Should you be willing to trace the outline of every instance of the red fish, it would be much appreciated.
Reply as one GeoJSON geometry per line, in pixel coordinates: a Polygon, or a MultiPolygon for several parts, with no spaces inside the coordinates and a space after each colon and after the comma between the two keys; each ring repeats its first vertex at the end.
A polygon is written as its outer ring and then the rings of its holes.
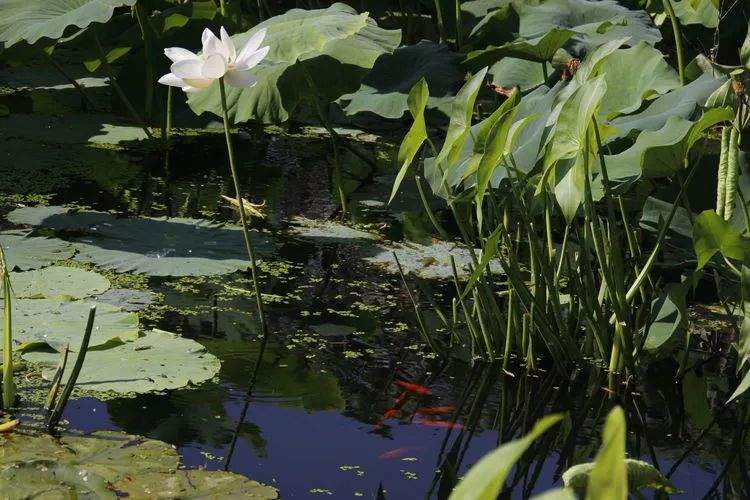
{"type": "Polygon", "coordinates": [[[394,407],[396,408],[400,408],[405,403],[408,396],[408,392],[402,392],[394,401],[394,407]]]}
{"type": "Polygon", "coordinates": [[[416,410],[415,414],[428,415],[436,415],[449,414],[455,412],[456,408],[455,406],[450,405],[448,406],[424,407],[416,410]]]}
{"type": "Polygon", "coordinates": [[[379,459],[393,459],[402,457],[407,455],[410,451],[418,449],[415,447],[402,447],[398,448],[392,449],[383,453],[378,456],[379,459]]]}
{"type": "Polygon", "coordinates": [[[449,421],[438,420],[434,419],[420,419],[418,420],[414,420],[415,424],[433,427],[445,428],[454,429],[464,429],[462,424],[449,421]]]}
{"type": "Polygon", "coordinates": [[[395,384],[407,391],[422,395],[428,395],[432,394],[432,390],[430,388],[417,384],[403,381],[399,380],[395,380],[394,383],[395,384]]]}
{"type": "Polygon", "coordinates": [[[396,408],[392,408],[387,410],[383,413],[383,418],[386,419],[390,418],[394,418],[398,415],[398,411],[396,408]]]}

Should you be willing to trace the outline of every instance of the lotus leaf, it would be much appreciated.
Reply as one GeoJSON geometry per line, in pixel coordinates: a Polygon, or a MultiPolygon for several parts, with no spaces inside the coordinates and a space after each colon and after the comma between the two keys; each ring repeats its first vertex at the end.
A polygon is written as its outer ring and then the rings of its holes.
{"type": "Polygon", "coordinates": [[[309,219],[302,217],[294,217],[291,231],[295,236],[321,243],[360,243],[380,239],[377,234],[364,231],[331,221],[318,221],[309,219]]]}
{"type": "Polygon", "coordinates": [[[720,14],[714,0],[673,0],[672,4],[676,15],[679,19],[680,23],[684,25],[696,24],[700,24],[708,28],[714,28],[718,27],[720,14]]]}
{"type": "MultiPolygon", "coordinates": [[[[8,214],[8,219],[17,224],[23,223],[52,229],[86,233],[73,240],[78,253],[76,259],[120,272],[128,272],[158,276],[192,276],[226,274],[249,267],[242,230],[236,227],[215,223],[207,220],[184,218],[119,218],[107,213],[91,211],[73,212],[65,208],[52,206],[17,209],[8,214]]],[[[251,234],[257,255],[270,255],[277,245],[254,231],[251,234]]]]}
{"type": "Polygon", "coordinates": [[[732,120],[733,114],[729,108],[716,108],[707,111],[698,120],[694,122],[675,116],[669,117],[664,126],[654,131],[645,131],[640,134],[632,147],[616,155],[606,155],[605,159],[610,178],[614,180],[619,179],[637,178],[641,176],[648,178],[657,178],[671,175],[683,167],[683,161],[687,153],[692,146],[701,136],[705,130],[720,122],[732,120]]]}
{"type": "Polygon", "coordinates": [[[699,105],[703,105],[712,93],[720,87],[725,80],[708,74],[703,74],[697,79],[685,86],[671,91],[655,99],[644,111],[626,116],[621,116],[611,120],[608,124],[618,129],[617,136],[624,136],[634,130],[657,130],[664,126],[669,117],[674,116],[689,120],[699,105]]]}
{"type": "MultiPolygon", "coordinates": [[[[89,351],[76,385],[84,390],[105,392],[112,391],[123,394],[142,393],[173,389],[201,383],[214,377],[220,369],[220,361],[214,356],[206,352],[204,347],[196,342],[162,330],[152,330],[133,341],[105,349],[89,351]]],[[[40,364],[46,368],[43,373],[44,378],[51,379],[59,360],[58,353],[41,352],[28,352],[23,355],[26,360],[40,364]]]]}
{"type": "MultiPolygon", "coordinates": [[[[526,91],[542,85],[545,81],[543,66],[537,62],[509,57],[505,57],[500,61],[490,67],[489,74],[492,78],[492,83],[502,88],[510,89],[517,86],[522,91],[526,91]]],[[[551,72],[553,68],[550,64],[545,63],[548,72],[551,72]]]]}
{"type": "MultiPolygon", "coordinates": [[[[455,260],[458,276],[465,277],[471,274],[470,267],[473,262],[468,249],[453,243],[441,241],[436,241],[430,245],[423,245],[414,243],[404,244],[396,244],[392,246],[374,245],[372,254],[365,256],[365,260],[373,264],[382,265],[388,272],[397,273],[398,269],[393,256],[394,250],[397,256],[405,274],[413,274],[424,279],[451,279],[453,275],[450,258],[452,255],[455,260]]],[[[500,265],[496,262],[491,262],[490,267],[491,271],[497,273],[502,271],[500,265]]]]}
{"type": "Polygon", "coordinates": [[[583,38],[588,46],[595,46],[608,41],[624,37],[630,37],[629,44],[635,44],[642,41],[654,44],[662,39],[658,29],[654,26],[646,12],[629,10],[613,0],[547,0],[543,2],[528,2],[516,0],[513,4],[520,18],[519,32],[522,37],[529,38],[536,37],[554,28],[567,28],[579,34],[576,38],[583,38]]]}
{"type": "Polygon", "coordinates": [[[472,52],[467,56],[465,63],[473,67],[478,68],[491,65],[506,57],[511,57],[540,63],[550,61],[557,50],[561,48],[573,35],[572,30],[553,28],[542,36],[527,40],[519,39],[507,43],[499,47],[490,46],[485,49],[472,52]]]}
{"type": "Polygon", "coordinates": [[[398,48],[393,54],[385,54],[378,59],[370,73],[364,78],[360,87],[355,93],[342,96],[341,100],[348,103],[344,110],[349,116],[361,112],[371,112],[383,117],[394,119],[401,118],[408,110],[407,98],[411,89],[423,76],[427,82],[430,94],[427,104],[428,109],[437,108],[445,115],[449,114],[451,102],[464,77],[464,72],[460,66],[461,56],[451,51],[448,47],[429,41],[422,41],[417,44],[398,48]]]}
{"type": "Polygon", "coordinates": [[[77,467],[69,464],[62,464],[48,460],[35,460],[24,462],[17,462],[0,469],[0,489],[3,493],[3,498],[12,498],[16,499],[27,498],[69,498],[97,500],[102,499],[114,499],[118,498],[110,489],[107,481],[84,466],[77,467]]]}
{"type": "Polygon", "coordinates": [[[98,302],[106,303],[120,308],[126,311],[139,311],[150,305],[154,300],[154,294],[150,291],[121,288],[114,288],[96,296],[98,302]]]}
{"type": "Polygon", "coordinates": [[[79,348],[91,306],[95,304],[97,308],[93,331],[90,342],[90,348],[102,346],[110,342],[134,340],[138,337],[138,316],[134,313],[125,312],[115,306],[89,301],[62,301],[47,299],[18,299],[13,302],[14,341],[21,344],[31,344],[31,347],[41,344],[46,344],[58,351],[62,351],[67,344],[74,351],[79,348]]]}
{"type": "Polygon", "coordinates": [[[633,47],[617,50],[602,60],[598,67],[598,73],[603,75],[608,88],[601,102],[599,112],[600,116],[606,117],[633,112],[639,109],[644,99],[656,94],[663,94],[680,86],[680,82],[676,71],[665,61],[662,53],[645,42],[641,42],[633,47]]]}
{"type": "MultiPolygon", "coordinates": [[[[254,69],[258,82],[253,88],[227,88],[227,99],[231,120],[236,123],[252,120],[268,123],[280,123],[288,120],[305,96],[311,93],[330,102],[347,93],[357,91],[363,76],[372,68],[378,56],[393,52],[400,42],[400,30],[383,30],[366,14],[357,14],[354,9],[341,3],[336,3],[327,8],[312,10],[292,9],[282,15],[275,16],[257,25],[249,31],[232,37],[236,46],[241,47],[258,30],[265,28],[267,32],[264,43],[271,47],[269,55],[254,69]],[[314,89],[309,88],[312,81],[314,89]]],[[[218,85],[213,85],[210,89],[189,95],[189,104],[196,113],[210,112],[221,116],[221,106],[218,85]]]]}
{"type": "Polygon", "coordinates": [[[232,473],[197,470],[178,470],[179,456],[173,447],[167,443],[114,431],[100,431],[87,435],[65,435],[58,440],[49,435],[11,434],[0,437],[0,490],[5,494],[12,492],[11,499],[44,494],[38,498],[59,498],[63,495],[78,494],[77,498],[116,498],[126,496],[133,498],[221,498],[232,497],[274,499],[279,497],[276,490],[232,473]]]}
{"type": "Polygon", "coordinates": [[[23,271],[35,269],[47,266],[56,261],[68,259],[73,256],[74,252],[73,246],[62,240],[51,238],[29,236],[29,232],[21,231],[5,231],[0,233],[0,245],[5,253],[6,261],[9,269],[23,271]]]}
{"type": "MultiPolygon", "coordinates": [[[[87,262],[122,273],[127,272],[157,276],[192,276],[226,274],[249,267],[242,230],[204,220],[184,218],[127,218],[117,219],[92,227],[89,234],[74,239],[77,251],[76,260],[87,262]]],[[[269,255],[277,245],[253,230],[251,236],[257,255],[269,255]]]]}
{"type": "Polygon", "coordinates": [[[163,498],[168,499],[179,498],[184,499],[207,498],[245,498],[265,500],[273,500],[279,498],[278,491],[274,488],[267,486],[234,473],[221,471],[193,470],[179,470],[172,474],[145,473],[140,475],[134,481],[122,480],[114,484],[116,490],[133,498],[163,498]]]}
{"type": "Polygon", "coordinates": [[[11,281],[14,294],[16,298],[55,298],[61,296],[78,299],[102,293],[109,289],[111,283],[105,277],[95,272],[70,267],[58,266],[53,266],[33,271],[11,273],[11,281]]]}
{"type": "Polygon", "coordinates": [[[3,15],[0,21],[0,40],[7,48],[23,40],[32,44],[43,38],[59,39],[68,27],[84,28],[93,23],[105,23],[112,17],[114,9],[121,6],[133,6],[137,0],[52,0],[38,1],[16,0],[5,0],[2,7],[3,15]]]}

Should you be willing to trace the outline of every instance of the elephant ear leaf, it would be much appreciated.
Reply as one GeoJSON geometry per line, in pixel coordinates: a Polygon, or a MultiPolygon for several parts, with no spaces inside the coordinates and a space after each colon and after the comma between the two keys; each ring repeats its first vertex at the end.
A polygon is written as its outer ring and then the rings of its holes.
{"type": "Polygon", "coordinates": [[[2,2],[2,18],[0,18],[0,42],[8,48],[23,40],[32,45],[43,38],[52,39],[57,39],[62,37],[67,28],[71,27],[84,28],[93,23],[105,23],[111,19],[115,8],[123,6],[133,6],[137,0],[48,0],[40,1],[10,0],[2,2]]]}
{"type": "Polygon", "coordinates": [[[423,77],[410,91],[407,102],[411,114],[414,120],[408,132],[401,143],[398,154],[398,161],[401,166],[394,182],[389,200],[389,203],[393,200],[410,166],[423,144],[427,137],[425,118],[425,109],[429,96],[429,89],[426,81],[423,77]]]}
{"type": "MultiPolygon", "coordinates": [[[[231,37],[236,47],[242,47],[258,30],[267,29],[263,44],[271,47],[268,56],[255,67],[256,85],[246,88],[227,87],[227,96],[230,118],[236,123],[252,120],[268,124],[288,121],[303,100],[312,93],[312,97],[330,102],[358,89],[364,76],[372,69],[377,59],[384,54],[392,53],[401,42],[400,30],[382,30],[367,13],[359,14],[352,8],[342,3],[336,3],[325,9],[292,9],[282,15],[272,17],[245,32],[231,37]]],[[[187,102],[195,113],[210,112],[221,116],[221,101],[218,83],[214,83],[209,89],[191,94],[187,102]]]]}
{"type": "MultiPolygon", "coordinates": [[[[649,488],[669,494],[676,493],[677,491],[673,484],[659,471],[652,465],[643,461],[631,459],[625,459],[625,464],[627,471],[628,486],[630,492],[636,492],[645,488],[649,488]]],[[[594,463],[585,463],[573,466],[566,470],[562,477],[565,487],[565,491],[573,491],[582,495],[585,493],[591,471],[593,470],[594,463]]]]}

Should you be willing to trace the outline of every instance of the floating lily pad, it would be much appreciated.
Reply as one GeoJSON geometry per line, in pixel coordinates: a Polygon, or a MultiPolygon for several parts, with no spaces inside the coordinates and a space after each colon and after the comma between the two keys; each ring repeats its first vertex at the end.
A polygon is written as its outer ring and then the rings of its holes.
{"type": "MultiPolygon", "coordinates": [[[[88,352],[76,385],[84,390],[105,392],[112,391],[123,394],[142,393],[172,389],[198,384],[214,377],[220,369],[220,361],[214,356],[206,352],[204,347],[196,342],[162,330],[152,330],[136,340],[106,349],[88,352]]],[[[28,352],[23,355],[24,359],[44,366],[43,376],[51,380],[59,359],[59,354],[44,352],[28,352]]]]}
{"type": "Polygon", "coordinates": [[[51,238],[30,236],[27,231],[10,231],[0,232],[0,246],[2,246],[9,269],[23,271],[35,269],[47,266],[57,261],[67,259],[73,256],[74,252],[73,246],[62,240],[51,238]]]}
{"type": "Polygon", "coordinates": [[[292,234],[306,239],[310,239],[322,243],[352,243],[376,240],[380,239],[377,234],[364,231],[331,221],[327,221],[313,220],[302,217],[295,217],[293,220],[293,225],[291,229],[292,234]]]}
{"type": "Polygon", "coordinates": [[[150,473],[141,474],[135,481],[122,480],[114,484],[114,488],[119,492],[127,494],[134,498],[248,498],[266,500],[271,500],[279,498],[277,490],[237,474],[221,471],[193,470],[179,470],[169,475],[150,473]]]}
{"type": "Polygon", "coordinates": [[[58,206],[39,206],[37,207],[22,207],[9,212],[5,218],[13,224],[41,227],[58,231],[84,231],[98,224],[115,220],[114,216],[108,213],[92,211],[83,211],[79,212],[69,208],[58,206]]]}
{"type": "Polygon", "coordinates": [[[11,282],[15,298],[53,298],[62,296],[74,299],[79,299],[102,293],[109,289],[110,283],[108,279],[95,272],[76,268],[60,266],[53,266],[33,271],[11,273],[11,282]]]}
{"type": "Polygon", "coordinates": [[[272,500],[278,498],[277,490],[233,473],[198,470],[178,470],[179,456],[173,447],[163,442],[114,431],[99,431],[85,436],[67,435],[58,440],[52,436],[15,433],[0,437],[0,491],[12,498],[89,498],[93,499],[126,497],[133,498],[255,498],[272,500]]]}
{"type": "Polygon", "coordinates": [[[143,309],[153,303],[154,299],[154,294],[150,291],[121,288],[114,288],[96,296],[96,301],[119,307],[126,311],[138,311],[143,309]]]}
{"type": "MultiPolygon", "coordinates": [[[[52,206],[16,209],[8,215],[8,219],[18,224],[22,223],[57,230],[81,232],[86,233],[72,240],[78,252],[76,260],[88,262],[122,273],[126,272],[156,276],[191,276],[224,274],[247,268],[249,264],[242,230],[237,227],[215,223],[207,220],[184,218],[119,218],[107,213],[92,211],[75,212],[65,208],[52,206]]],[[[251,237],[257,254],[261,256],[271,254],[277,245],[256,231],[251,231],[251,237]]]]}
{"type": "Polygon", "coordinates": [[[18,462],[0,469],[0,490],[5,498],[70,498],[95,500],[100,499],[117,499],[115,493],[110,490],[108,482],[98,475],[88,470],[84,467],[79,467],[48,460],[35,460],[26,462],[18,462]]]}
{"type": "MultiPolygon", "coordinates": [[[[465,247],[449,242],[437,241],[430,245],[423,245],[414,243],[404,244],[398,244],[391,247],[383,245],[375,245],[375,252],[371,255],[364,257],[367,262],[384,266],[388,272],[397,273],[398,269],[393,254],[394,250],[405,274],[412,274],[425,279],[449,279],[453,277],[450,256],[454,257],[459,277],[465,277],[470,275],[470,265],[472,261],[469,251],[465,247]]],[[[497,262],[492,262],[489,269],[493,272],[502,272],[501,268],[497,262]]],[[[477,256],[481,255],[477,251],[477,256]]]]}
{"type": "Polygon", "coordinates": [[[4,138],[17,138],[55,144],[119,144],[124,142],[141,141],[148,138],[142,128],[130,125],[114,115],[87,113],[85,114],[67,114],[61,117],[57,116],[41,117],[36,114],[15,114],[5,119],[0,122],[0,132],[4,138]]]}
{"type": "Polygon", "coordinates": [[[89,301],[62,301],[47,299],[20,299],[13,302],[14,341],[23,344],[46,344],[58,351],[63,350],[67,343],[74,352],[79,348],[91,306],[96,304],[97,310],[89,347],[101,346],[111,341],[125,341],[138,339],[138,316],[134,313],[125,312],[115,306],[89,301]]]}

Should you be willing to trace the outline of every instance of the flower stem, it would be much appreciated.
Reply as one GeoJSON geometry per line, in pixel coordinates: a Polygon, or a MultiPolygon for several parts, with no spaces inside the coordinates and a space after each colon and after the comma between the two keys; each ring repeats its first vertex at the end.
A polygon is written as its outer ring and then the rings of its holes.
{"type": "Polygon", "coordinates": [[[68,73],[61,64],[52,57],[50,53],[43,49],[40,49],[42,53],[46,58],[74,87],[81,95],[85,100],[91,106],[92,110],[97,106],[90,96],[85,90],[79,83],[79,82],[68,73]]]}
{"type": "MultiPolygon", "coordinates": [[[[247,225],[247,217],[244,204],[242,198],[240,184],[235,162],[233,146],[230,133],[230,124],[226,99],[226,92],[224,80],[220,77],[219,84],[221,97],[222,113],[226,143],[231,173],[234,185],[236,198],[246,247],[251,266],[251,273],[256,303],[261,329],[262,341],[257,364],[258,366],[263,356],[268,337],[268,331],[264,313],[262,297],[258,279],[258,274],[255,255],[247,225]]],[[[252,390],[257,373],[257,368],[253,373],[251,382],[248,391],[248,395],[252,390]]]]}

